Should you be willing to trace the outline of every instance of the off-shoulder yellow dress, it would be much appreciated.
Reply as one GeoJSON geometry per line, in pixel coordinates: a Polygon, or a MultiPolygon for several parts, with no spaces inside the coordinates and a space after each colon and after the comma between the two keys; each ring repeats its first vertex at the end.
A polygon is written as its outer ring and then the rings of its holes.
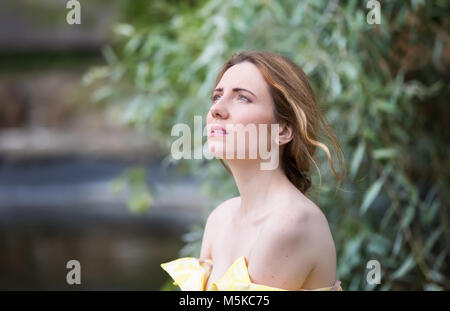
{"type": "MultiPolygon", "coordinates": [[[[252,283],[250,279],[245,257],[241,256],[231,265],[221,279],[210,284],[209,288],[205,289],[208,277],[210,273],[213,262],[209,259],[202,261],[194,257],[185,257],[176,259],[172,261],[160,264],[161,266],[171,277],[174,281],[173,284],[179,286],[182,291],[270,291],[284,291],[285,289],[278,288],[252,283]]],[[[333,290],[338,291],[342,291],[341,282],[337,280],[332,287],[319,288],[311,290],[305,289],[300,289],[303,291],[328,291],[333,290]]]]}

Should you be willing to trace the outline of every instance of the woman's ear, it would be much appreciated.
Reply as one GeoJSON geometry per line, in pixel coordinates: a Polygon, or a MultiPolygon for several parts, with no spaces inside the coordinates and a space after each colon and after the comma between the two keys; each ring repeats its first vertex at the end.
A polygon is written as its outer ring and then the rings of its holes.
{"type": "Polygon", "coordinates": [[[292,127],[288,124],[284,123],[279,125],[279,145],[281,146],[288,143],[289,142],[293,139],[293,134],[292,127]]]}

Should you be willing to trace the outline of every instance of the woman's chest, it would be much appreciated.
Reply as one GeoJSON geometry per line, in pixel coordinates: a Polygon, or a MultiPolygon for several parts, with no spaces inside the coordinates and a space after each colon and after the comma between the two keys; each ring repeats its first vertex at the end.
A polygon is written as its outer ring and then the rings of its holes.
{"type": "Polygon", "coordinates": [[[248,260],[250,255],[255,248],[256,248],[262,245],[256,241],[256,234],[254,230],[236,230],[230,229],[230,230],[222,232],[215,237],[214,242],[211,248],[211,255],[213,263],[213,266],[207,282],[206,288],[210,287],[212,283],[221,279],[232,265],[239,257],[244,256],[248,260]]]}

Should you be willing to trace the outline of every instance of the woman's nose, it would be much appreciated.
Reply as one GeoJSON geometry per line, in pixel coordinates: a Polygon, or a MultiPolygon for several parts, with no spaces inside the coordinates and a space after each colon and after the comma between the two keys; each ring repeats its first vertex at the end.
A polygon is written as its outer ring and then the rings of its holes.
{"type": "Polygon", "coordinates": [[[219,119],[226,119],[229,117],[229,113],[227,107],[225,107],[225,103],[220,99],[211,107],[211,113],[212,117],[219,119]]]}

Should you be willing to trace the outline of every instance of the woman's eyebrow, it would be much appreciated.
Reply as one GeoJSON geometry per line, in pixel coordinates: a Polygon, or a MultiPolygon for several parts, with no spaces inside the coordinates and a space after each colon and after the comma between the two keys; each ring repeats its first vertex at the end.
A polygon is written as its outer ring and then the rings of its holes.
{"type": "MultiPolygon", "coordinates": [[[[244,91],[248,92],[254,96],[256,99],[257,97],[254,93],[247,89],[243,88],[233,88],[232,91],[235,92],[244,91]]],[[[222,92],[223,90],[223,88],[217,88],[213,91],[216,92],[222,92]]]]}

